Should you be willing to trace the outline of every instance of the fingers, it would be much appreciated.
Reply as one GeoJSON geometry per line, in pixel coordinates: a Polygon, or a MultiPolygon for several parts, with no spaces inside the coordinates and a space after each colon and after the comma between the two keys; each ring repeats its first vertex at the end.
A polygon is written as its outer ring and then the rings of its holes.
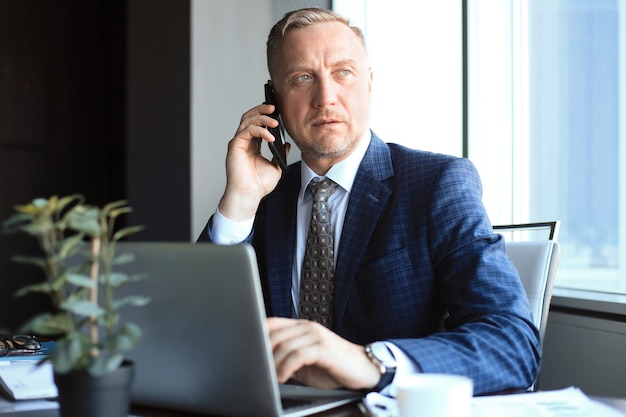
{"type": "MultiPolygon", "coordinates": [[[[264,104],[254,107],[242,115],[241,120],[235,135],[230,141],[228,145],[229,155],[244,152],[248,158],[257,158],[261,156],[262,142],[274,142],[275,138],[272,134],[266,127],[275,127],[279,125],[278,121],[269,116],[274,109],[274,105],[264,104]]],[[[278,161],[272,161],[272,165],[278,166],[278,161]]],[[[235,161],[240,164],[240,160],[235,161]]],[[[241,158],[240,156],[235,158],[241,158]]]]}
{"type": "MultiPolygon", "coordinates": [[[[294,364],[293,362],[290,367],[288,361],[306,364],[310,364],[310,358],[308,362],[304,356],[299,352],[309,346],[318,344],[318,337],[316,334],[315,323],[302,320],[296,320],[277,318],[269,318],[268,323],[272,348],[275,355],[275,359],[277,367],[283,365],[288,368],[293,368],[294,364]]],[[[291,375],[286,375],[287,378],[291,375]]]]}
{"type": "Polygon", "coordinates": [[[254,138],[261,138],[272,143],[275,139],[270,132],[264,127],[278,127],[278,121],[269,116],[274,110],[274,105],[266,104],[262,104],[251,109],[243,115],[234,138],[234,140],[240,138],[246,140],[250,140],[254,138]]]}
{"type": "Polygon", "coordinates": [[[282,175],[281,169],[277,161],[271,161],[262,154],[262,142],[273,142],[275,137],[263,126],[268,125],[274,126],[279,123],[265,113],[275,110],[273,105],[260,105],[251,109],[243,115],[235,136],[229,141],[226,159],[226,189],[220,200],[218,207],[222,214],[233,221],[241,221],[253,217],[260,200],[275,188],[282,175]]]}
{"type": "Polygon", "coordinates": [[[294,378],[308,385],[324,389],[341,387],[352,389],[361,389],[375,386],[380,377],[379,370],[366,355],[364,347],[347,341],[320,324],[305,320],[297,320],[282,318],[269,318],[267,322],[272,346],[277,375],[280,383],[284,383],[290,378],[294,378]]]}
{"type": "MultiPolygon", "coordinates": [[[[240,124],[234,137],[229,143],[229,155],[244,152],[247,158],[252,158],[259,163],[264,164],[266,160],[260,160],[263,158],[261,150],[263,141],[268,142],[274,142],[276,139],[267,127],[276,127],[280,124],[277,120],[269,116],[274,110],[276,106],[269,104],[262,104],[251,109],[242,115],[240,124]]],[[[274,157],[269,163],[280,172],[280,162],[274,157]]],[[[241,161],[234,158],[242,158],[234,155],[233,159],[237,167],[241,166],[241,161]]],[[[290,148],[290,144],[286,144],[286,150],[288,155],[290,148]]]]}
{"type": "Polygon", "coordinates": [[[283,383],[295,376],[298,371],[304,368],[318,364],[320,357],[324,351],[323,334],[326,329],[321,325],[309,321],[278,318],[270,318],[268,321],[268,327],[270,331],[270,338],[279,382],[283,383]]]}

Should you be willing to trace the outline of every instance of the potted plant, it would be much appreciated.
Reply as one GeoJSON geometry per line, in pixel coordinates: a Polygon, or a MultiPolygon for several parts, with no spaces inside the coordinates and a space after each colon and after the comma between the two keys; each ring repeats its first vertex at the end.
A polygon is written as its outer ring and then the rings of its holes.
{"type": "Polygon", "coordinates": [[[42,282],[26,286],[17,292],[18,297],[33,292],[46,293],[52,301],[53,311],[43,312],[27,322],[19,331],[53,338],[57,343],[47,359],[52,363],[62,417],[126,416],[128,412],[133,371],[132,363],[124,360],[124,352],[135,347],[142,333],[136,324],[123,322],[120,318],[119,308],[129,305],[140,306],[150,301],[146,297],[138,296],[115,299],[115,288],[140,278],[113,271],[114,266],[133,261],[132,254],[116,254],[116,242],[142,229],[140,225],[114,230],[117,217],[132,211],[125,201],[117,201],[101,207],[85,204],[83,196],[78,194],[60,198],[56,197],[34,199],[30,204],[15,206],[16,213],[3,223],[2,229],[4,233],[22,232],[35,237],[43,252],[43,256],[13,256],[14,261],[35,265],[43,270],[45,278],[42,282]],[[100,393],[121,393],[122,399],[97,399],[100,393]],[[121,388],[113,388],[121,382],[121,388]]]}

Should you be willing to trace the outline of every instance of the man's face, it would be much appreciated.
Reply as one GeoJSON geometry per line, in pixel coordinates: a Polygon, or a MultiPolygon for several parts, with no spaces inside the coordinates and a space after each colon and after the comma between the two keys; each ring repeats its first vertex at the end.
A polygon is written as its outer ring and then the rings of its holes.
{"type": "Polygon", "coordinates": [[[319,168],[323,171],[348,156],[355,148],[368,127],[370,110],[370,98],[372,77],[365,49],[356,35],[345,25],[339,22],[327,22],[293,30],[286,35],[276,61],[274,82],[285,127],[300,149],[303,159],[314,169],[319,168]]]}

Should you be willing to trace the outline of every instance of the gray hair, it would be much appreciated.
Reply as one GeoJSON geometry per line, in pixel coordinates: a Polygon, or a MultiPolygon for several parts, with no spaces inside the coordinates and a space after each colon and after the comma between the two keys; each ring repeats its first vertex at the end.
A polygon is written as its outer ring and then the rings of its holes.
{"type": "Polygon", "coordinates": [[[365,38],[360,28],[354,26],[350,26],[349,20],[338,14],[329,10],[320,8],[305,8],[286,13],[281,20],[274,25],[269,34],[267,42],[267,63],[270,76],[273,74],[274,64],[277,53],[281,46],[284,38],[289,31],[318,23],[331,22],[339,22],[344,24],[352,30],[359,39],[365,49],[365,38]]]}

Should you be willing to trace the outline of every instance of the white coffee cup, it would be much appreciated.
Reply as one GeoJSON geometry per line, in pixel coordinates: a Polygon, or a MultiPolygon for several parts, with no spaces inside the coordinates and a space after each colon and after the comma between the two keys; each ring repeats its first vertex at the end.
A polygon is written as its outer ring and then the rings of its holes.
{"type": "Polygon", "coordinates": [[[422,373],[424,374],[399,375],[396,380],[398,407],[399,417],[470,417],[473,391],[473,381],[469,378],[457,375],[422,373]]]}

